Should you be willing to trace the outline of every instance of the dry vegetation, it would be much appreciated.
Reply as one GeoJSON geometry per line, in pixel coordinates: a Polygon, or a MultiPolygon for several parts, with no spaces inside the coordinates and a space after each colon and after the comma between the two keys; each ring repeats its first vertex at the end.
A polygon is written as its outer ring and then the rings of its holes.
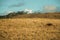
{"type": "Polygon", "coordinates": [[[19,12],[15,13],[10,13],[7,15],[0,16],[0,19],[9,18],[43,18],[56,19],[60,19],[60,12],[47,13],[42,13],[38,12],[36,13],[28,14],[24,12],[19,12]]]}
{"type": "Polygon", "coordinates": [[[0,40],[60,40],[60,19],[51,19],[37,18],[17,18],[15,19],[0,19],[0,40]]]}

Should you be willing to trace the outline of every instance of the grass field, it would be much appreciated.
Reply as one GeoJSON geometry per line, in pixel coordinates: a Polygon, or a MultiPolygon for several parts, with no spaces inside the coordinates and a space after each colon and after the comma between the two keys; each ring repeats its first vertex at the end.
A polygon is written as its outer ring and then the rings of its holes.
{"type": "Polygon", "coordinates": [[[60,19],[51,19],[37,18],[17,18],[15,19],[0,19],[0,40],[60,40],[60,19]]]}

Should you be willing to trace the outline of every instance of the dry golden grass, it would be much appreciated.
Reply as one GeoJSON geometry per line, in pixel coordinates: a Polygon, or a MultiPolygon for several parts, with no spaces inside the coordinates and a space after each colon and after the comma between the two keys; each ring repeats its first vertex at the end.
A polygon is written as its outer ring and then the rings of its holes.
{"type": "Polygon", "coordinates": [[[37,18],[19,18],[21,19],[15,18],[17,19],[0,19],[0,40],[60,40],[60,19],[51,19],[37,18]]]}

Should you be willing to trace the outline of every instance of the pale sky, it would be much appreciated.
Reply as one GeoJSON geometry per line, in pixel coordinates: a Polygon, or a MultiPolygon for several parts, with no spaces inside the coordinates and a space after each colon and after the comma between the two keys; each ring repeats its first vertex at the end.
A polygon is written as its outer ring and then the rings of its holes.
{"type": "Polygon", "coordinates": [[[42,12],[44,12],[45,5],[46,6],[51,6],[46,8],[50,8],[53,9],[53,10],[58,12],[59,10],[60,12],[60,0],[0,0],[0,15],[3,15],[7,13],[5,12],[14,11],[16,12],[17,11],[28,9],[35,11],[39,11],[38,10],[42,12]],[[55,9],[52,7],[53,5],[55,8],[55,9]]]}

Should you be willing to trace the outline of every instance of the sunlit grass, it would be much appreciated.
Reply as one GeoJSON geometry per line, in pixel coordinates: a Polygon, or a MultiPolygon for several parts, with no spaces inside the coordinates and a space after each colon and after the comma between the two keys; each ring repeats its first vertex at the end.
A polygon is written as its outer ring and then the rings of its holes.
{"type": "Polygon", "coordinates": [[[4,39],[9,40],[59,40],[60,38],[60,19],[51,19],[37,18],[19,18],[15,19],[0,19],[0,39],[2,40],[6,40],[4,39]],[[50,26],[48,25],[51,24],[50,26]]]}

